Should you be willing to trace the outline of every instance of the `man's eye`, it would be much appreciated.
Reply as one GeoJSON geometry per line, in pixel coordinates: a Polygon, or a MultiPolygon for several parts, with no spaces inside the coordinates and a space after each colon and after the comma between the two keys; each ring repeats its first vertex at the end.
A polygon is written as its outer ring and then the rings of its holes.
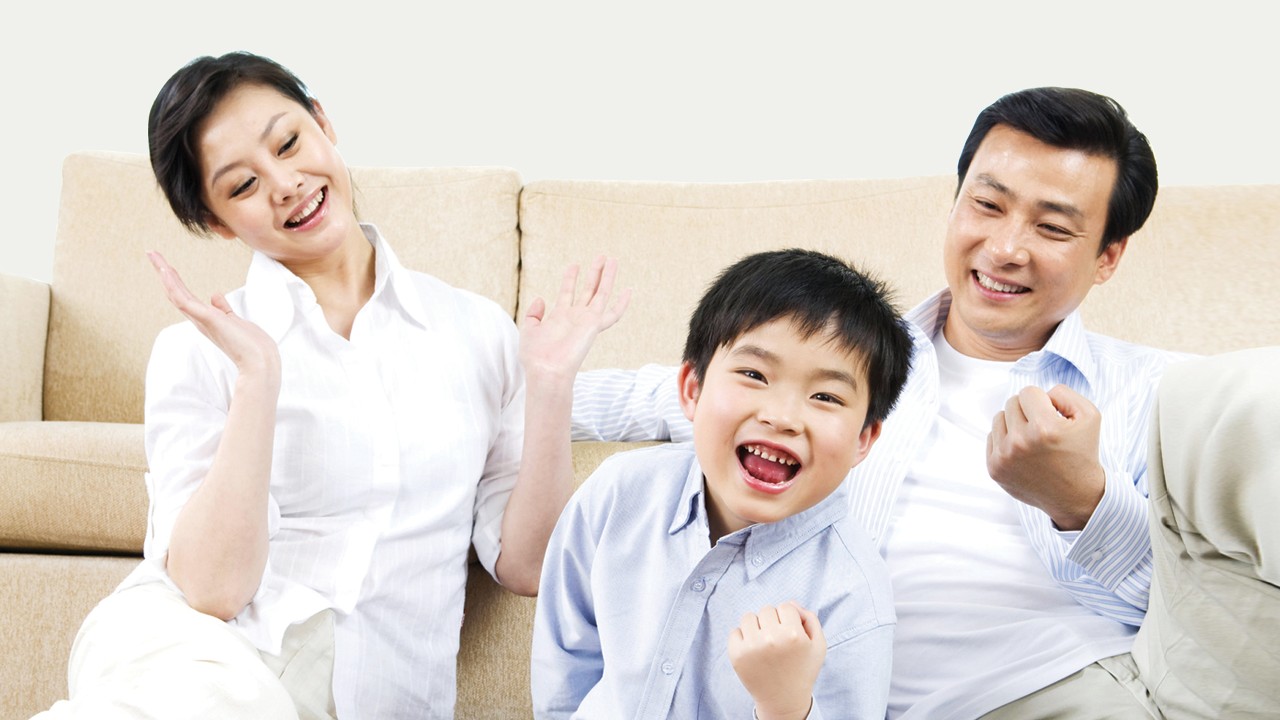
{"type": "Polygon", "coordinates": [[[1054,225],[1044,224],[1042,228],[1051,234],[1063,236],[1072,234],[1068,230],[1054,225]]]}
{"type": "Polygon", "coordinates": [[[238,186],[232,191],[231,196],[232,198],[240,196],[251,188],[255,180],[254,178],[248,178],[245,182],[238,186]]]}
{"type": "Polygon", "coordinates": [[[278,155],[283,155],[295,146],[299,136],[295,134],[289,138],[279,150],[278,155]]]}

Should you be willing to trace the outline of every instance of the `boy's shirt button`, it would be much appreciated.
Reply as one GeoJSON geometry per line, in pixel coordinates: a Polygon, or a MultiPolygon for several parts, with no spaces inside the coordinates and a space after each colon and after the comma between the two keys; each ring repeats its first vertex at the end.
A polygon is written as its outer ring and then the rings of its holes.
{"type": "Polygon", "coordinates": [[[662,672],[667,675],[671,675],[674,671],[675,667],[674,663],[670,661],[666,661],[662,663],[661,668],[662,672]]]}
{"type": "Polygon", "coordinates": [[[764,560],[761,555],[755,555],[751,561],[753,565],[758,566],[762,565],[764,560]]]}
{"type": "Polygon", "coordinates": [[[691,588],[696,592],[701,592],[705,589],[706,585],[705,581],[701,578],[699,578],[693,582],[691,588]]]}

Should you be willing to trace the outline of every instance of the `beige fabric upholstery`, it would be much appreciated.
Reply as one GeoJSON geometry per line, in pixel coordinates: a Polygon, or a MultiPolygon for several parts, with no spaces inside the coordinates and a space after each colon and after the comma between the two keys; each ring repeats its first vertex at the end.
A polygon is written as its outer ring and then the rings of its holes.
{"type": "Polygon", "coordinates": [[[548,181],[530,183],[521,195],[522,260],[521,309],[537,295],[547,297],[558,288],[561,269],[570,262],[588,263],[599,252],[620,258],[622,285],[633,288],[632,304],[618,326],[601,337],[586,363],[586,367],[635,367],[647,362],[675,363],[679,361],[690,312],[707,285],[728,264],[746,254],[767,249],[799,246],[826,251],[853,261],[895,283],[900,307],[907,308],[943,285],[940,249],[955,179],[938,177],[897,180],[851,181],[808,181],[735,184],[621,183],[548,181]]]}
{"type": "MultiPolygon", "coordinates": [[[[142,422],[142,382],[152,342],[159,329],[182,319],[165,299],[144,252],[157,249],[176,267],[196,296],[204,297],[242,285],[250,253],[239,241],[192,237],[176,221],[158,189],[145,157],[134,154],[84,153],[70,156],[65,163],[55,262],[44,393],[45,419],[142,422]]],[[[439,169],[353,168],[361,217],[377,223],[407,267],[428,271],[455,285],[484,294],[514,313],[518,247],[516,201],[521,182],[516,171],[496,168],[449,168],[439,169]]]]}
{"type": "Polygon", "coordinates": [[[0,379],[0,422],[32,420],[40,420],[42,416],[42,399],[43,371],[50,299],[50,289],[47,284],[12,276],[0,275],[0,379]]]}
{"type": "Polygon", "coordinates": [[[1151,219],[1131,240],[1115,277],[1092,292],[1083,307],[1088,329],[1146,345],[1201,354],[1221,353],[1252,347],[1280,344],[1280,314],[1275,310],[1280,302],[1280,185],[1262,186],[1161,188],[1151,219]]]}
{"type": "Polygon", "coordinates": [[[142,425],[117,423],[24,422],[0,424],[0,501],[5,505],[4,522],[0,526],[0,547],[28,549],[128,553],[141,553],[148,503],[144,475],[146,469],[142,425]]]}
{"type": "Polygon", "coordinates": [[[1280,383],[1275,376],[1280,364],[1280,346],[1199,359],[1170,367],[1161,384],[1153,426],[1150,484],[1152,506],[1151,527],[1155,567],[1150,609],[1136,641],[1134,656],[1158,707],[1169,718],[1210,717],[1271,717],[1280,707],[1280,528],[1274,518],[1280,503],[1280,383]]]}
{"type": "Polygon", "coordinates": [[[0,636],[4,652],[0,652],[0,717],[4,720],[25,720],[67,695],[67,663],[72,642],[81,623],[90,610],[118,584],[140,561],[136,558],[0,553],[0,636]]]}

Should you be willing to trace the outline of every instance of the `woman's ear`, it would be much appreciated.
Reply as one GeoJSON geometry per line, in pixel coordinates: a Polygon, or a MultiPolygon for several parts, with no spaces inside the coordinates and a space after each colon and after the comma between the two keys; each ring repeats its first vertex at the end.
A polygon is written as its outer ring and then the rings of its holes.
{"type": "Polygon", "coordinates": [[[207,217],[206,224],[210,231],[225,239],[231,240],[236,238],[237,234],[224,224],[216,217],[211,213],[206,213],[207,217]]]}
{"type": "Polygon", "coordinates": [[[696,375],[693,364],[685,361],[681,366],[678,373],[679,399],[680,405],[687,419],[693,421],[696,407],[700,393],[700,382],[696,375]]]}
{"type": "Polygon", "coordinates": [[[322,105],[318,100],[313,98],[311,101],[314,118],[328,139],[335,145],[337,144],[336,132],[324,111],[322,105]]]}

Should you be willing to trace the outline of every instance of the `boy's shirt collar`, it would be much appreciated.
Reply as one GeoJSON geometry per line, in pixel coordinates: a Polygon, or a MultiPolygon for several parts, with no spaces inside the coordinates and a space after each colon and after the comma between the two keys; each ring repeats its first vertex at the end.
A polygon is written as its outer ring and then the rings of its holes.
{"type": "MultiPolygon", "coordinates": [[[[717,544],[740,545],[744,547],[744,560],[748,576],[753,579],[795,548],[848,515],[850,503],[847,477],[829,496],[807,510],[774,523],[759,523],[722,537],[717,544]]],[[[708,531],[709,521],[706,510],[706,488],[700,464],[695,456],[690,465],[668,532],[673,535],[686,530],[697,529],[708,531]]]]}

